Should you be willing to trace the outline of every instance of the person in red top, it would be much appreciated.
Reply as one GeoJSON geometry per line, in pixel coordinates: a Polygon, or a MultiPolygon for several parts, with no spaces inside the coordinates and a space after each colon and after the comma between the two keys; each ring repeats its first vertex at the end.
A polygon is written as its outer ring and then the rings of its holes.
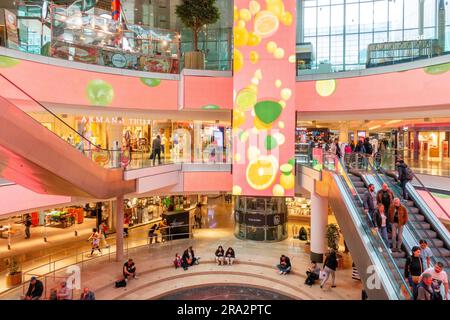
{"type": "Polygon", "coordinates": [[[128,237],[129,233],[128,232],[129,227],[130,219],[128,215],[125,215],[124,220],[124,236],[127,237],[128,237]]]}

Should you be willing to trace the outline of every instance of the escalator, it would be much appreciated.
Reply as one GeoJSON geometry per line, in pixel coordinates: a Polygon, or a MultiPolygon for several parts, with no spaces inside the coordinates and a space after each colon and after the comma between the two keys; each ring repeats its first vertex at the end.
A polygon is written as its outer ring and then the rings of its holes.
{"type": "Polygon", "coordinates": [[[357,189],[362,189],[365,183],[348,173],[341,161],[336,161],[337,165],[331,170],[322,170],[322,181],[328,185],[328,196],[329,202],[352,255],[352,259],[358,269],[365,292],[371,300],[408,300],[412,298],[412,294],[403,277],[403,271],[398,267],[396,259],[392,254],[382,239],[378,230],[374,229],[370,219],[363,209],[362,200],[357,189]]]}
{"type": "Polygon", "coordinates": [[[123,168],[119,165],[114,168],[108,168],[113,152],[119,151],[102,149],[71,127],[47,108],[35,100],[0,73],[0,176],[3,178],[23,186],[37,193],[106,199],[134,192],[136,188],[134,180],[126,181],[123,177],[123,168]],[[56,134],[51,131],[31,116],[33,112],[45,116],[55,126],[70,132],[83,148],[76,148],[56,134]],[[14,103],[4,97],[15,97],[14,103]]]}

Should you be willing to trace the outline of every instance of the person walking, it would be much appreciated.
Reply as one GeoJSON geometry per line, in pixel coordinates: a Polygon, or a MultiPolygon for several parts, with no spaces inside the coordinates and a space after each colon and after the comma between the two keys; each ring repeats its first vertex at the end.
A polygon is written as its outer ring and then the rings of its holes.
{"type": "Polygon", "coordinates": [[[127,213],[124,218],[123,229],[125,238],[126,237],[130,236],[129,235],[129,230],[128,232],[129,227],[130,219],[127,213]]]}
{"type": "Polygon", "coordinates": [[[152,150],[153,162],[153,166],[155,166],[155,162],[157,155],[158,157],[158,165],[162,164],[161,163],[161,140],[160,135],[157,135],[155,139],[153,139],[152,144],[152,150]]]}
{"type": "MultiPolygon", "coordinates": [[[[384,208],[386,212],[388,211],[394,198],[394,195],[392,191],[391,191],[386,183],[383,183],[382,187],[383,188],[378,191],[377,196],[377,203],[379,204],[383,204],[384,208]]],[[[392,230],[389,219],[387,221],[387,231],[390,232],[392,230]]]]}
{"type": "Polygon", "coordinates": [[[422,259],[420,255],[421,251],[419,246],[413,246],[411,255],[407,257],[405,265],[404,274],[406,281],[410,284],[413,293],[416,292],[417,286],[420,281],[420,277],[424,270],[422,259]]]}
{"type": "Polygon", "coordinates": [[[408,221],[408,212],[406,208],[401,204],[400,198],[394,198],[393,203],[389,209],[389,219],[392,226],[392,251],[401,251],[401,247],[403,240],[403,230],[404,226],[408,221]]]}
{"type": "Polygon", "coordinates": [[[107,233],[106,233],[108,229],[107,225],[105,221],[101,221],[103,222],[99,225],[100,237],[101,241],[103,246],[107,248],[109,247],[109,245],[106,240],[107,236],[107,233]]]}
{"type": "Polygon", "coordinates": [[[195,226],[197,228],[201,228],[202,226],[202,218],[201,209],[201,205],[202,204],[198,203],[195,210],[194,214],[195,226]]]}
{"type": "Polygon", "coordinates": [[[374,221],[374,214],[377,207],[377,199],[374,191],[375,189],[374,185],[370,183],[366,191],[363,196],[363,203],[364,211],[368,214],[369,214],[371,220],[374,221]]]}
{"type": "Polygon", "coordinates": [[[97,250],[102,254],[102,252],[99,246],[100,244],[100,235],[96,228],[94,228],[92,233],[88,240],[88,241],[92,241],[92,247],[91,251],[90,256],[93,256],[94,251],[97,250]]]}
{"type": "Polygon", "coordinates": [[[431,258],[433,255],[432,251],[429,247],[427,241],[423,239],[419,240],[419,242],[421,250],[421,255],[423,262],[424,268],[430,268],[431,264],[431,258]]]}
{"type": "Polygon", "coordinates": [[[25,239],[30,239],[30,228],[32,225],[32,221],[30,215],[27,214],[26,217],[24,224],[25,226],[25,235],[26,235],[25,239]]]}
{"type": "Polygon", "coordinates": [[[335,274],[338,264],[336,253],[335,251],[331,251],[329,255],[326,258],[324,262],[324,266],[323,270],[326,274],[322,281],[319,288],[323,288],[324,284],[328,281],[330,274],[332,279],[332,283],[331,287],[334,288],[336,287],[335,280],[335,274]]]}

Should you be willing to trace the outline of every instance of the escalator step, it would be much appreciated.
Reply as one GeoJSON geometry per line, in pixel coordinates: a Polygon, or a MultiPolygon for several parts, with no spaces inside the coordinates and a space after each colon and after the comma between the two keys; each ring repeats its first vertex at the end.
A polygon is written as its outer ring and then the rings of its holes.
{"type": "Polygon", "coordinates": [[[392,252],[392,256],[396,259],[401,258],[406,258],[406,253],[402,251],[400,252],[392,252]]]}
{"type": "Polygon", "coordinates": [[[360,187],[356,187],[357,192],[361,195],[363,195],[367,189],[363,187],[362,188],[360,187]]]}
{"type": "Polygon", "coordinates": [[[435,256],[448,257],[450,257],[450,251],[444,248],[431,248],[431,250],[435,256]]]}
{"type": "Polygon", "coordinates": [[[421,222],[417,221],[413,223],[414,227],[418,229],[429,230],[431,229],[431,225],[430,224],[426,222],[421,222]]]}
{"type": "Polygon", "coordinates": [[[436,248],[442,248],[444,247],[444,243],[443,241],[436,238],[432,239],[427,239],[427,242],[431,248],[431,249],[436,248]]]}
{"type": "Polygon", "coordinates": [[[406,263],[406,258],[394,258],[397,266],[400,270],[401,272],[404,268],[406,263]]]}
{"type": "Polygon", "coordinates": [[[354,181],[353,183],[356,188],[365,188],[365,185],[363,181],[354,181]]]}
{"type": "Polygon", "coordinates": [[[416,207],[410,207],[409,209],[409,213],[415,214],[419,214],[420,210],[416,207]]]}
{"type": "Polygon", "coordinates": [[[437,238],[437,233],[435,231],[429,230],[417,230],[417,233],[424,239],[437,238]]]}
{"type": "Polygon", "coordinates": [[[416,221],[423,221],[421,222],[425,221],[425,217],[423,215],[417,214],[409,214],[409,218],[411,218],[411,220],[416,221]]]}

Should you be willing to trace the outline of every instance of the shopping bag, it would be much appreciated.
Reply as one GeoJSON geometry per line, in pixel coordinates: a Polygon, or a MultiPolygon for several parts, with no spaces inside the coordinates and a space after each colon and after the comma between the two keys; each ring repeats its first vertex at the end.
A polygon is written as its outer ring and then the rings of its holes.
{"type": "Polygon", "coordinates": [[[322,270],[321,270],[319,274],[319,279],[322,280],[326,278],[326,272],[322,270]]]}

